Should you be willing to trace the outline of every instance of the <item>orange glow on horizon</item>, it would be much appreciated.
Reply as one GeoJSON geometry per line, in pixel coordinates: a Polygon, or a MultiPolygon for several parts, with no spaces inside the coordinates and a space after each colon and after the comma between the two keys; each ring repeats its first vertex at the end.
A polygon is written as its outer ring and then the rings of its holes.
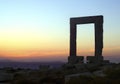
{"type": "MultiPolygon", "coordinates": [[[[68,56],[69,54],[69,50],[65,49],[67,50],[61,50],[57,49],[59,50],[8,50],[10,51],[1,50],[0,55],[3,57],[14,57],[12,58],[16,57],[20,58],[19,57],[23,58],[30,57],[48,57],[52,56],[50,57],[59,56],[68,56]]],[[[114,48],[104,49],[103,52],[103,56],[107,56],[116,55],[119,53],[120,50],[119,46],[118,48],[114,48]],[[112,53],[113,50],[117,51],[116,52],[116,54],[112,53]]],[[[82,50],[77,53],[78,56],[83,55],[83,56],[87,54],[87,55],[91,55],[91,53],[95,52],[93,51],[95,50],[91,49],[89,50],[85,51],[87,50],[82,50]]]]}

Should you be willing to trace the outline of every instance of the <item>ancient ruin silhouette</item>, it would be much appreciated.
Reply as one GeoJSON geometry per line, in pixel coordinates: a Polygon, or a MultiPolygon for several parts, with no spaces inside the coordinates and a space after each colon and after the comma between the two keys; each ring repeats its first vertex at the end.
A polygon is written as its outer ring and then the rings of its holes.
{"type": "Polygon", "coordinates": [[[77,31],[76,25],[79,24],[83,24],[94,23],[95,31],[95,51],[94,56],[87,56],[87,61],[90,63],[98,62],[102,62],[103,60],[102,52],[103,46],[103,16],[101,15],[97,16],[80,17],[70,18],[70,53],[68,58],[68,62],[71,63],[83,63],[84,61],[84,56],[77,56],[76,53],[77,49],[76,51],[76,43],[77,45],[76,40],[77,36],[76,35],[76,29],[77,31]]]}

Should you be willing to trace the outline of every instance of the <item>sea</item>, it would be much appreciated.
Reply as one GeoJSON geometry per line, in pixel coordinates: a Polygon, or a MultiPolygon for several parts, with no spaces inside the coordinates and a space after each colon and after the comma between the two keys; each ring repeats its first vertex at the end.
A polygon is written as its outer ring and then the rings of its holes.
{"type": "MultiPolygon", "coordinates": [[[[58,68],[67,63],[67,61],[65,62],[60,61],[46,62],[19,62],[7,60],[0,60],[0,68],[10,67],[15,68],[29,69],[39,69],[40,67],[40,65],[48,65],[53,68],[58,68]]],[[[113,57],[115,56],[107,57],[107,56],[103,58],[106,60],[108,60],[112,63],[120,63],[120,57],[113,57]]]]}
{"type": "Polygon", "coordinates": [[[64,63],[65,62],[5,62],[7,61],[3,62],[4,61],[0,62],[0,68],[6,68],[10,67],[15,69],[19,68],[24,69],[40,69],[41,64],[43,66],[47,66],[45,65],[49,66],[48,65],[53,68],[57,68],[61,67],[64,63]]]}

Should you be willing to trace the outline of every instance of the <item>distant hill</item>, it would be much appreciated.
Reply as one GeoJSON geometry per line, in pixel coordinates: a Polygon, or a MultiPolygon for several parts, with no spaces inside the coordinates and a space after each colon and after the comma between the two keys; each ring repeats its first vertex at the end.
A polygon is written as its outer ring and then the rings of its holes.
{"type": "Polygon", "coordinates": [[[2,58],[1,57],[0,62],[14,62],[12,60],[2,58]]]}
{"type": "Polygon", "coordinates": [[[64,62],[17,62],[9,60],[0,60],[0,68],[9,67],[18,68],[20,68],[29,69],[27,68],[32,69],[38,69],[40,65],[49,65],[54,68],[57,68],[64,64],[64,62]]]}

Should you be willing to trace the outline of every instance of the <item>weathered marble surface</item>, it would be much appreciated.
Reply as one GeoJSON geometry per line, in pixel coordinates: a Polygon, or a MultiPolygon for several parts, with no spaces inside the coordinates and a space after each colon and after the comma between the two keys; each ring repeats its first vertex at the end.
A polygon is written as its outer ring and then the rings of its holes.
{"type": "MultiPolygon", "coordinates": [[[[71,63],[73,63],[80,62],[80,61],[77,60],[81,59],[81,61],[85,59],[78,58],[76,54],[77,50],[76,46],[77,42],[76,43],[77,34],[77,30],[76,25],[79,24],[83,24],[94,23],[95,25],[95,50],[94,57],[88,57],[88,61],[89,59],[96,62],[97,60],[100,61],[98,60],[103,60],[102,52],[103,46],[103,16],[101,15],[97,16],[80,17],[70,18],[70,53],[68,58],[68,62],[71,63]]],[[[83,62],[81,62],[81,63],[85,63],[83,62]]]]}

